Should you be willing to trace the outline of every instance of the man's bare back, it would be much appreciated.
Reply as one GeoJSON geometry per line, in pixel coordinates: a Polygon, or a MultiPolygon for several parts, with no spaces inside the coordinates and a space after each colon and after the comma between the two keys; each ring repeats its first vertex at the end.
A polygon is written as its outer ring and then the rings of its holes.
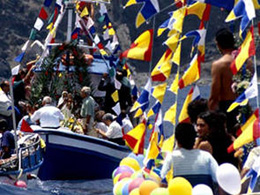
{"type": "Polygon", "coordinates": [[[224,55],[219,59],[213,62],[211,70],[212,81],[211,90],[211,94],[209,100],[209,108],[210,110],[214,110],[218,109],[218,105],[220,101],[235,100],[236,97],[234,93],[231,88],[232,82],[232,73],[230,67],[231,62],[233,61],[233,56],[229,53],[227,53],[224,55]]]}

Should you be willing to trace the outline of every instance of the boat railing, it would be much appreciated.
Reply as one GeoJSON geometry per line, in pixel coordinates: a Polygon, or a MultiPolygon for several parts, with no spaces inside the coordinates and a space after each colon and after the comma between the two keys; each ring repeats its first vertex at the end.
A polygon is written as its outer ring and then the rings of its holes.
{"type": "Polygon", "coordinates": [[[18,159],[16,154],[11,156],[10,158],[0,160],[0,174],[7,174],[10,172],[26,172],[32,170],[33,170],[41,165],[43,160],[40,137],[32,142],[25,144],[18,148],[18,159]]]}

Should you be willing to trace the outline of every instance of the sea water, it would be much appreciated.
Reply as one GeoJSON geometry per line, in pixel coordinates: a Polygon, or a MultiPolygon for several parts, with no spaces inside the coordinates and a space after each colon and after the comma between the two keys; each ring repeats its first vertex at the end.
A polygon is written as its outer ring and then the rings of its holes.
{"type": "MultiPolygon", "coordinates": [[[[42,181],[38,179],[28,180],[28,185],[26,189],[24,189],[9,185],[0,183],[0,195],[113,195],[113,183],[112,179],[92,180],[88,181],[84,180],[57,181],[42,181]]],[[[182,105],[191,87],[187,87],[179,91],[178,99],[177,112],[179,113],[182,107],[182,105]]],[[[173,93],[167,91],[164,101],[163,113],[174,103],[175,97],[173,93]]],[[[210,91],[210,87],[207,85],[199,86],[201,97],[208,99],[210,91]]],[[[164,122],[164,132],[166,137],[168,137],[174,132],[172,125],[167,122],[164,122]]],[[[250,105],[254,108],[256,108],[256,98],[250,101],[250,105]]],[[[149,131],[146,137],[146,145],[147,147],[149,136],[149,131]]],[[[154,100],[151,103],[152,106],[154,100]]]]}

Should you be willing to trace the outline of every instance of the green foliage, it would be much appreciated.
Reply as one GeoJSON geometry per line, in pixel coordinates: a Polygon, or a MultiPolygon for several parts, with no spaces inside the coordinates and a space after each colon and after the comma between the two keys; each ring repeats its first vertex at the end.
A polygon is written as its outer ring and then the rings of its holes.
{"type": "Polygon", "coordinates": [[[32,91],[31,100],[33,104],[43,98],[44,96],[48,95],[57,100],[63,90],[65,90],[74,95],[74,96],[78,94],[82,86],[90,86],[90,80],[87,67],[88,66],[85,59],[84,54],[77,46],[76,42],[71,42],[71,43],[58,46],[51,50],[50,55],[44,58],[40,66],[41,67],[41,71],[35,75],[35,79],[32,84],[32,91]],[[69,63],[72,61],[73,66],[75,66],[75,71],[69,71],[69,67],[72,65],[67,65],[65,72],[60,72],[54,69],[54,67],[58,68],[62,58],[60,57],[65,56],[73,56],[69,63]]]}

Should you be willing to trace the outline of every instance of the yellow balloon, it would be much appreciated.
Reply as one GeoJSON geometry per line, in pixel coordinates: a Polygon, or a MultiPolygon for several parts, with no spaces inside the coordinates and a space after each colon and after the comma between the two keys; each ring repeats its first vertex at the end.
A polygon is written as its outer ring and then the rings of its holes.
{"type": "Polygon", "coordinates": [[[140,195],[150,195],[150,194],[154,189],[159,188],[159,185],[154,181],[150,180],[146,180],[140,185],[139,190],[140,195]]]}
{"type": "Polygon", "coordinates": [[[113,184],[115,185],[118,181],[121,174],[122,173],[118,174],[113,178],[113,184]]]}
{"type": "Polygon", "coordinates": [[[149,194],[152,195],[169,195],[169,192],[167,188],[160,187],[155,189],[149,194]]]}
{"type": "Polygon", "coordinates": [[[178,177],[171,179],[168,185],[168,190],[170,195],[192,195],[192,186],[189,182],[189,181],[182,177],[178,177]]]}
{"type": "Polygon", "coordinates": [[[127,166],[134,169],[136,171],[140,170],[141,169],[139,164],[137,160],[133,158],[129,157],[126,157],[122,159],[120,163],[120,166],[127,166]]]}
{"type": "Polygon", "coordinates": [[[129,195],[140,195],[139,190],[139,188],[135,188],[135,189],[131,191],[129,195]]]}
{"type": "Polygon", "coordinates": [[[114,185],[113,190],[113,194],[116,195],[122,195],[122,189],[125,184],[131,180],[128,178],[124,178],[124,179],[120,181],[114,185]]]}

